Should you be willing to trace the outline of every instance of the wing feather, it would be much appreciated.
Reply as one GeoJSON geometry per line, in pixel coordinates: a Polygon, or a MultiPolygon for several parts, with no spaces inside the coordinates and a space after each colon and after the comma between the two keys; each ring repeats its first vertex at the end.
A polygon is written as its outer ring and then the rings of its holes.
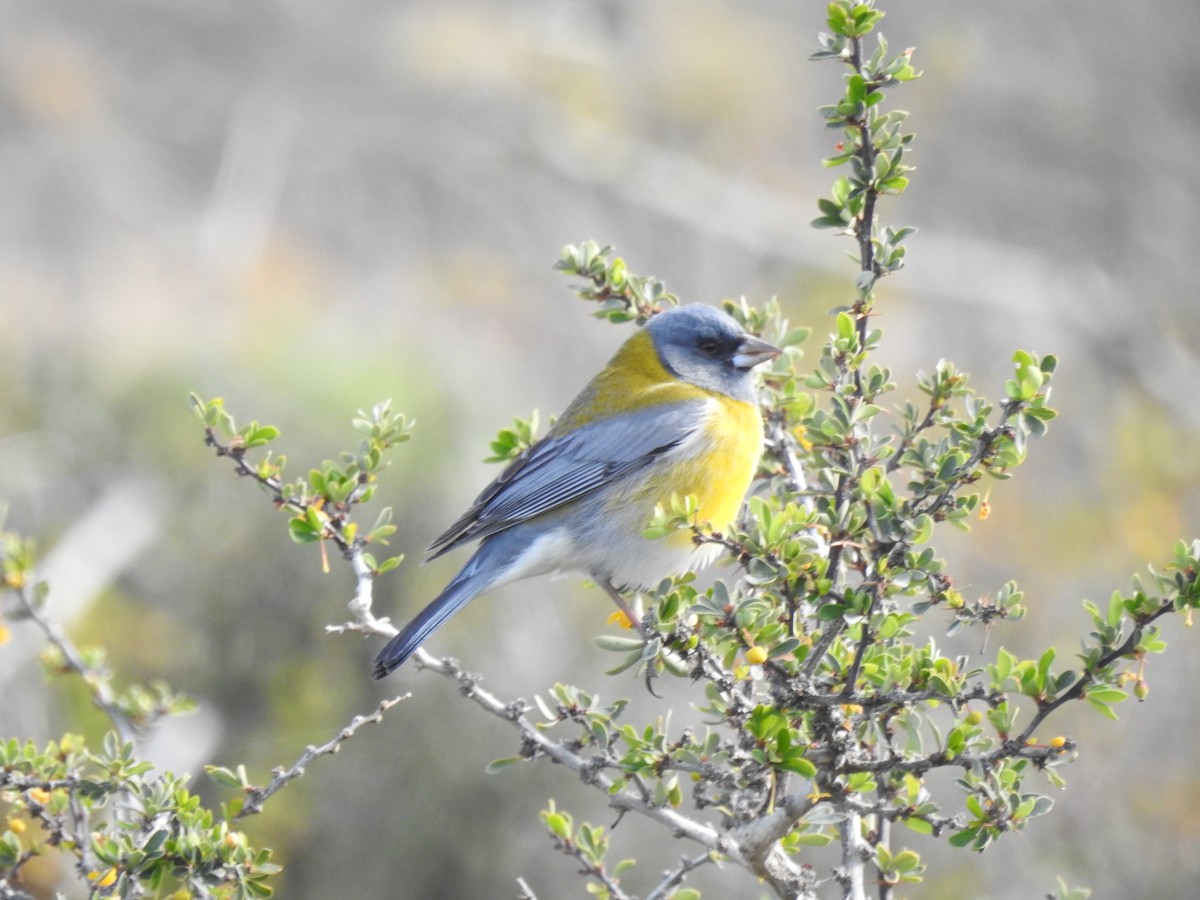
{"type": "Polygon", "coordinates": [[[431,559],[463,543],[486,537],[583,497],[609,483],[645,467],[684,442],[702,425],[708,402],[699,398],[636,411],[598,421],[559,435],[553,431],[522,453],[478,496],[468,511],[430,545],[431,559]]]}

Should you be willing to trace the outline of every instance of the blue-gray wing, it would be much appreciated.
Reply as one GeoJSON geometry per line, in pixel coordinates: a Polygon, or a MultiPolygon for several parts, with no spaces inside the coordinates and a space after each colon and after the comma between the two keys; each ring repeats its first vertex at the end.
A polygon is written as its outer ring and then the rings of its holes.
{"type": "Polygon", "coordinates": [[[646,467],[663,454],[685,442],[702,425],[708,402],[699,399],[648,408],[599,421],[558,436],[553,431],[519,455],[479,496],[465,514],[430,545],[431,559],[465,542],[480,539],[581,498],[611,482],[646,467]]]}

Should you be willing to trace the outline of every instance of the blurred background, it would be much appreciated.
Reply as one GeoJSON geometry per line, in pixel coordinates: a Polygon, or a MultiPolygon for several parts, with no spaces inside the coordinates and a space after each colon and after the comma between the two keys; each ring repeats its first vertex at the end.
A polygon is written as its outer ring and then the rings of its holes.
{"type": "MultiPolygon", "coordinates": [[[[409,669],[379,685],[367,677],[378,642],[322,633],[345,615],[351,573],[288,541],[284,517],[205,448],[186,393],[225,397],[233,414],[278,425],[295,476],[355,445],[353,413],[387,397],[419,422],[414,440],[397,451],[379,492],[401,524],[392,546],[410,560],[377,586],[377,613],[403,620],[426,602],[464,559],[417,566],[421,551],[496,472],[482,463],[490,438],[516,415],[557,413],[629,332],[593,321],[551,266],[563,244],[590,238],[617,246],[633,271],[657,275],[688,302],[779,296],[793,323],[815,326],[810,354],[829,327],[828,310],[850,297],[849,241],[807,227],[834,175],[819,164],[835,142],[814,110],[840,95],[840,67],[809,62],[825,3],[688,0],[436,0],[319,2],[4,0],[0,21],[0,494],[11,505],[7,526],[40,538],[52,610],[82,642],[102,642],[125,678],[165,680],[200,700],[200,711],[156,735],[148,751],[177,771],[245,762],[259,781],[394,692],[414,696],[276,797],[246,831],[284,864],[280,897],[512,897],[522,876],[542,899],[585,895],[573,862],[553,852],[536,815],[548,799],[601,825],[612,816],[567,773],[543,764],[484,775],[486,762],[516,752],[513,733],[460,701],[453,684],[409,669]]],[[[1087,624],[1080,599],[1103,601],[1148,562],[1166,562],[1174,539],[1200,533],[1198,298],[1191,266],[1200,229],[1197,4],[969,3],[888,4],[882,30],[895,50],[912,45],[925,77],[893,95],[917,134],[910,192],[881,206],[884,224],[918,226],[905,272],[883,285],[879,320],[901,399],[915,395],[915,372],[949,356],[995,398],[1017,347],[1061,356],[1053,400],[1063,413],[1013,482],[993,485],[991,518],[943,541],[963,593],[983,595],[1015,577],[1027,592],[1029,620],[997,628],[990,643],[1030,655],[1053,643],[1065,662],[1087,624]]],[[[1200,779],[1197,774],[1199,635],[1169,620],[1167,658],[1149,663],[1150,700],[1123,704],[1118,723],[1072,708],[1052,726],[1081,744],[1053,814],[980,856],[905,834],[930,865],[929,881],[903,893],[920,898],[1029,898],[1052,890],[1056,873],[1105,897],[1187,896],[1200,876],[1200,779]]],[[[472,606],[435,640],[505,698],[543,693],[557,680],[587,685],[610,697],[645,693],[589,642],[610,612],[607,599],[568,581],[520,584],[472,606]]],[[[78,693],[46,683],[34,660],[41,638],[21,623],[0,653],[0,736],[53,737],[82,720],[94,736],[105,724],[78,693]]],[[[615,855],[641,858],[627,888],[641,894],[689,848],[630,820],[615,829],[615,855]]],[[[713,897],[752,897],[757,889],[741,872],[710,870],[695,879],[713,897]]]]}

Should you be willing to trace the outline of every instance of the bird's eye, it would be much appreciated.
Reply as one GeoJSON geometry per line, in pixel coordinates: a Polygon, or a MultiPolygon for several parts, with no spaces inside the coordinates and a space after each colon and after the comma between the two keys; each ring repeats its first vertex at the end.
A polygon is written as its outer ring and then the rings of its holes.
{"type": "Polygon", "coordinates": [[[709,357],[713,357],[717,355],[720,347],[719,342],[714,339],[708,338],[701,338],[697,344],[697,348],[702,355],[709,357]]]}

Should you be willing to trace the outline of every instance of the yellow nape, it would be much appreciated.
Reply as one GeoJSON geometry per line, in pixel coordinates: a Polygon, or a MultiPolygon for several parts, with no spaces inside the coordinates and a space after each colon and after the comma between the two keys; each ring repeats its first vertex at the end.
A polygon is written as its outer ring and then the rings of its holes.
{"type": "Polygon", "coordinates": [[[557,421],[553,431],[565,433],[593,422],[650,407],[712,396],[709,392],[679,380],[662,365],[649,333],[643,329],[622,346],[604,369],[589,382],[557,421]]]}

